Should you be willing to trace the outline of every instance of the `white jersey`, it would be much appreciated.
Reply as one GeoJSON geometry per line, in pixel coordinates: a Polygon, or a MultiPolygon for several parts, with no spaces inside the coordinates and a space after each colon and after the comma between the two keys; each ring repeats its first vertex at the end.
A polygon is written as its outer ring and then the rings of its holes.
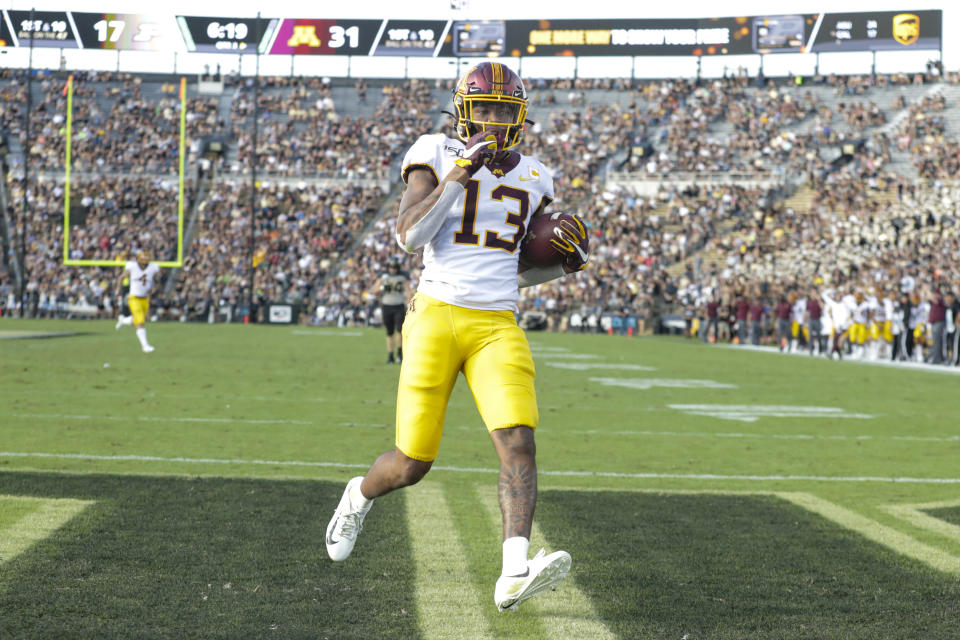
{"type": "Polygon", "coordinates": [[[828,297],[824,296],[827,306],[827,312],[830,317],[833,329],[838,332],[842,332],[848,328],[850,323],[850,313],[848,307],[842,300],[838,301],[828,297]]]}
{"type": "Polygon", "coordinates": [[[852,318],[855,312],[857,305],[857,303],[854,295],[850,294],[846,294],[840,299],[840,303],[842,303],[846,308],[850,317],[852,318]]]}
{"type": "Polygon", "coordinates": [[[853,321],[857,324],[866,324],[870,313],[870,303],[865,299],[864,301],[857,303],[853,310],[853,321]]]}
{"type": "Polygon", "coordinates": [[[880,308],[878,311],[878,322],[893,322],[896,308],[896,301],[884,296],[880,301],[880,308]]]}
{"type": "Polygon", "coordinates": [[[159,267],[156,263],[150,262],[145,269],[141,268],[137,261],[128,261],[125,266],[126,271],[130,273],[130,295],[137,297],[148,297],[150,292],[156,283],[159,272],[159,267]]]}
{"type": "Polygon", "coordinates": [[[914,329],[927,323],[929,315],[930,304],[924,301],[911,307],[909,322],[909,328],[914,329]]]}
{"type": "Polygon", "coordinates": [[[806,298],[798,298],[791,307],[791,318],[793,322],[797,322],[800,326],[805,324],[805,318],[807,310],[806,302],[806,298]]]}
{"type": "MultiPolygon", "coordinates": [[[[468,183],[465,194],[452,207],[436,236],[424,247],[423,261],[424,265],[417,290],[449,304],[476,309],[517,311],[518,289],[517,274],[520,241],[534,212],[554,199],[553,178],[541,162],[530,156],[520,155],[519,164],[501,176],[496,176],[483,166],[468,183]]],[[[402,176],[405,182],[410,170],[426,166],[439,182],[447,175],[463,152],[464,144],[443,134],[422,135],[407,152],[402,165],[402,176]]]]}

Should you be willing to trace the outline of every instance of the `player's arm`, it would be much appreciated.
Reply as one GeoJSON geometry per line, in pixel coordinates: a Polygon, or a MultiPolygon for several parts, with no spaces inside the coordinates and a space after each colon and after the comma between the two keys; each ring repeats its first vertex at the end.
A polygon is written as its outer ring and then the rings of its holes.
{"type": "Polygon", "coordinates": [[[123,287],[123,283],[126,278],[132,277],[128,269],[124,269],[124,270],[118,279],[116,287],[116,290],[118,294],[118,297],[122,298],[123,287]]]}
{"type": "Polygon", "coordinates": [[[407,175],[407,185],[400,202],[397,226],[397,241],[404,250],[411,253],[430,242],[439,230],[450,208],[465,192],[465,187],[471,177],[486,163],[490,162],[504,143],[502,132],[480,132],[467,141],[463,157],[455,161],[456,166],[437,184],[432,173],[424,169],[414,169],[407,175]]]}

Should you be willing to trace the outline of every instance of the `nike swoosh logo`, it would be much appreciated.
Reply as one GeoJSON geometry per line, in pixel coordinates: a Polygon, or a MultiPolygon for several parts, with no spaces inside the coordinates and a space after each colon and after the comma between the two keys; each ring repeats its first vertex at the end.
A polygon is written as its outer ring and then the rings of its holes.
{"type": "Polygon", "coordinates": [[[487,148],[489,149],[492,144],[495,150],[496,146],[496,139],[494,139],[482,142],[470,148],[465,149],[463,157],[468,158],[475,153],[479,149],[487,148]]]}
{"type": "Polygon", "coordinates": [[[554,227],[554,234],[566,243],[572,245],[576,250],[579,254],[582,260],[587,261],[588,259],[588,255],[577,243],[573,242],[569,242],[564,236],[563,232],[558,227],[554,227]]]}

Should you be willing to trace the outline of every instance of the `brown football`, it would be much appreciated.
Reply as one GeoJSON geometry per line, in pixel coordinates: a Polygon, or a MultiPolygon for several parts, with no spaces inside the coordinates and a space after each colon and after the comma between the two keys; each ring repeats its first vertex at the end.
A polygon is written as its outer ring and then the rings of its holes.
{"type": "MultiPolygon", "coordinates": [[[[524,263],[536,267],[546,267],[558,265],[564,260],[565,256],[562,252],[558,251],[550,241],[554,236],[554,230],[564,218],[573,221],[573,216],[567,213],[556,212],[549,214],[542,214],[535,217],[531,223],[521,243],[521,259],[524,263]]],[[[586,251],[587,247],[587,239],[581,245],[586,251]]]]}

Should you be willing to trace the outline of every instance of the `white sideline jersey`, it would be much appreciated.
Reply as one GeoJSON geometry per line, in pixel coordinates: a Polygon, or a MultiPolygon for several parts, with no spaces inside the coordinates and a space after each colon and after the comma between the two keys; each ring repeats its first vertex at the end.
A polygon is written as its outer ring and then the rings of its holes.
{"type": "Polygon", "coordinates": [[[801,326],[805,324],[805,316],[807,311],[806,300],[805,298],[798,298],[791,307],[791,318],[793,322],[797,322],[801,326]]]}
{"type": "Polygon", "coordinates": [[[823,297],[827,305],[827,311],[834,331],[839,332],[845,331],[849,327],[850,321],[850,311],[846,304],[841,300],[836,300],[825,295],[823,297]]]}
{"type": "Polygon", "coordinates": [[[125,266],[125,270],[129,272],[130,276],[130,295],[137,297],[148,297],[150,292],[155,285],[159,271],[159,267],[156,263],[150,262],[145,269],[142,269],[137,261],[128,261],[125,266]]]}
{"type": "MultiPolygon", "coordinates": [[[[424,248],[422,272],[417,290],[449,304],[475,309],[516,311],[519,294],[517,276],[520,242],[535,211],[554,199],[552,174],[536,158],[521,154],[517,165],[502,176],[496,176],[485,166],[478,170],[468,183],[465,193],[451,208],[438,232],[424,248]]],[[[407,152],[402,163],[402,177],[405,183],[410,170],[428,168],[439,182],[447,175],[463,152],[464,144],[441,133],[421,136],[407,152]]]]}

